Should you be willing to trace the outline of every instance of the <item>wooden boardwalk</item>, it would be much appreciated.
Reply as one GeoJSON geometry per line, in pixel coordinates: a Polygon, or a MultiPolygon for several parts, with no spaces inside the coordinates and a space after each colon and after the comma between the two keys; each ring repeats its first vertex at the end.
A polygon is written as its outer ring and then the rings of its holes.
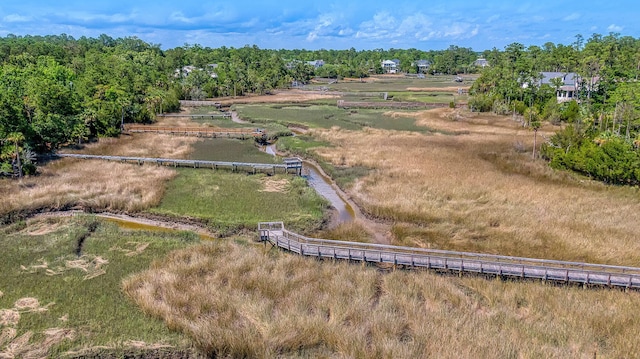
{"type": "Polygon", "coordinates": [[[589,285],[598,285],[623,288],[640,288],[640,268],[539,259],[461,252],[350,242],[316,239],[305,237],[285,229],[282,222],[262,222],[258,227],[261,241],[269,242],[275,246],[301,255],[322,258],[340,259],[376,263],[385,263],[394,266],[415,267],[463,273],[465,272],[505,277],[535,279],[589,285]]]}
{"type": "Polygon", "coordinates": [[[266,137],[266,133],[263,129],[233,128],[201,127],[176,127],[158,126],[136,125],[127,125],[124,129],[125,132],[134,133],[155,133],[175,135],[186,136],[209,137],[210,138],[231,138],[242,139],[259,138],[261,139],[266,137]]]}
{"type": "Polygon", "coordinates": [[[230,112],[219,112],[221,113],[201,114],[160,114],[156,115],[159,117],[170,118],[188,118],[186,117],[193,119],[202,118],[206,119],[223,118],[231,118],[231,115],[232,116],[230,112]]]}
{"type": "Polygon", "coordinates": [[[185,167],[216,170],[221,169],[229,169],[234,172],[244,170],[254,174],[259,172],[272,174],[281,173],[302,175],[302,160],[299,158],[284,158],[282,164],[255,163],[239,162],[212,161],[159,158],[132,157],[118,156],[87,155],[81,154],[57,154],[54,156],[64,158],[93,159],[122,162],[127,163],[134,163],[139,165],[148,164],[176,167],[185,167]]]}

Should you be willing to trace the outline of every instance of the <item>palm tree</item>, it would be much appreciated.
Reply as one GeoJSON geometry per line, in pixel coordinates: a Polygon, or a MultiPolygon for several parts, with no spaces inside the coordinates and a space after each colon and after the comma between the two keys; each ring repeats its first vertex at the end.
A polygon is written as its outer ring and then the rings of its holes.
{"type": "Polygon", "coordinates": [[[23,175],[22,170],[22,166],[20,158],[19,147],[19,143],[23,142],[25,140],[25,136],[20,132],[12,132],[14,133],[10,133],[7,137],[7,140],[13,142],[15,146],[16,159],[17,163],[18,173],[20,179],[23,175]]]}

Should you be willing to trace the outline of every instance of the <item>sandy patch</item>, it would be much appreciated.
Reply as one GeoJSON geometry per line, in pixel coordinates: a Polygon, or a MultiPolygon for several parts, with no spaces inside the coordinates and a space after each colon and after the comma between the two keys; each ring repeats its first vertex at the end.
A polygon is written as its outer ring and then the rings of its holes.
{"type": "Polygon", "coordinates": [[[1,290],[0,293],[0,299],[3,295],[3,293],[1,290]]]}
{"type": "Polygon", "coordinates": [[[70,269],[77,269],[87,273],[83,278],[85,280],[92,279],[101,275],[105,274],[106,272],[103,266],[109,263],[109,261],[99,256],[92,257],[90,256],[82,256],[80,259],[71,261],[66,261],[65,266],[70,269]]]}
{"type": "Polygon", "coordinates": [[[126,255],[124,256],[129,256],[129,257],[138,255],[142,253],[148,247],[150,243],[146,242],[127,242],[126,245],[128,247],[124,248],[116,246],[110,248],[109,250],[122,252],[126,255]]]}
{"type": "MultiPolygon", "coordinates": [[[[29,344],[29,342],[33,335],[33,332],[29,331],[15,339],[15,332],[7,332],[7,339],[12,341],[8,343],[2,352],[0,352],[0,358],[43,358],[47,357],[51,347],[67,339],[71,340],[71,339],[75,338],[75,331],[67,328],[51,328],[43,331],[44,338],[42,341],[29,344]]],[[[2,334],[4,336],[4,330],[2,334]]]]}
{"type": "Polygon", "coordinates": [[[79,270],[87,274],[82,278],[85,280],[91,279],[106,273],[106,270],[102,267],[110,262],[100,256],[84,255],[74,260],[65,260],[63,265],[61,259],[59,264],[54,263],[50,265],[44,259],[40,259],[37,264],[35,264],[28,266],[21,265],[21,270],[28,273],[35,273],[44,272],[45,275],[51,276],[60,275],[70,270],[79,270]]]}
{"type": "Polygon", "coordinates": [[[262,186],[261,192],[278,192],[282,193],[288,191],[289,181],[287,178],[278,180],[266,177],[262,181],[262,186]]]}
{"type": "Polygon", "coordinates": [[[13,309],[0,309],[0,326],[8,326],[17,325],[20,319],[20,313],[17,311],[13,309]]]}
{"type": "Polygon", "coordinates": [[[50,224],[43,222],[34,228],[30,225],[31,231],[27,232],[27,234],[33,236],[37,236],[49,234],[55,232],[59,227],[60,229],[60,223],[56,223],[50,224]]]}
{"type": "Polygon", "coordinates": [[[164,348],[171,348],[172,346],[164,344],[154,343],[147,343],[143,341],[140,341],[131,340],[124,342],[124,345],[130,347],[142,349],[149,350],[164,348]]]}
{"type": "Polygon", "coordinates": [[[16,329],[7,327],[3,329],[0,333],[0,348],[14,339],[17,334],[17,333],[16,329]]]}
{"type": "Polygon", "coordinates": [[[27,298],[22,298],[17,300],[14,304],[14,308],[21,311],[38,309],[40,306],[38,299],[29,297],[25,297],[27,298]]]}

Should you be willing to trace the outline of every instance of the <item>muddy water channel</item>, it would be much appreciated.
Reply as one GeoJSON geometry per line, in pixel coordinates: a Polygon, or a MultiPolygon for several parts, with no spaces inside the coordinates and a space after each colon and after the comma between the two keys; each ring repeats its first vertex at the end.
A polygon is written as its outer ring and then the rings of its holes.
{"type": "MultiPolygon", "coordinates": [[[[334,224],[352,221],[355,219],[355,212],[353,208],[339,193],[336,189],[331,179],[327,176],[314,164],[307,161],[303,161],[303,165],[302,176],[307,179],[309,185],[316,190],[316,192],[328,200],[338,213],[337,218],[334,219],[334,224]]],[[[277,153],[275,149],[275,144],[261,147],[261,151],[276,157],[277,153]]]]}
{"type": "MultiPolygon", "coordinates": [[[[351,221],[355,219],[355,212],[353,208],[340,194],[336,189],[330,177],[324,175],[322,171],[314,164],[304,160],[303,165],[302,176],[307,179],[309,185],[316,190],[316,192],[328,200],[331,204],[338,212],[337,218],[333,221],[337,223],[342,223],[351,221]]],[[[275,143],[267,146],[263,146],[260,150],[273,156],[277,155],[275,148],[275,143]]]]}

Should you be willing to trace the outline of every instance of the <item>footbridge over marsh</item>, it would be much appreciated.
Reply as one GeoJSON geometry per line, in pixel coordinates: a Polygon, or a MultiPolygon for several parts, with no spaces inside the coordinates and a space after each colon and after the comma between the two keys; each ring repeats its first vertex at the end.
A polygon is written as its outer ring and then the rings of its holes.
{"type": "Polygon", "coordinates": [[[261,129],[231,128],[203,127],[178,127],[158,126],[136,125],[128,125],[124,127],[124,131],[130,133],[154,133],[175,135],[184,136],[191,136],[217,138],[225,138],[248,139],[253,138],[262,139],[266,138],[266,131],[261,129]]]}
{"type": "Polygon", "coordinates": [[[285,229],[282,222],[263,222],[258,225],[260,240],[270,243],[274,246],[300,255],[321,258],[340,259],[373,263],[385,263],[389,265],[413,268],[422,268],[453,272],[516,278],[539,279],[539,280],[634,289],[640,288],[640,268],[539,259],[429,249],[308,238],[285,229]]]}
{"type": "Polygon", "coordinates": [[[120,156],[89,155],[78,154],[56,154],[55,157],[65,158],[88,159],[114,161],[125,163],[134,163],[139,165],[148,164],[153,164],[160,166],[185,167],[216,170],[221,169],[228,169],[234,172],[245,170],[254,174],[258,172],[272,174],[281,173],[301,175],[303,163],[301,159],[296,157],[284,158],[282,163],[275,164],[271,163],[259,163],[237,162],[193,160],[162,158],[132,157],[120,156]]]}

